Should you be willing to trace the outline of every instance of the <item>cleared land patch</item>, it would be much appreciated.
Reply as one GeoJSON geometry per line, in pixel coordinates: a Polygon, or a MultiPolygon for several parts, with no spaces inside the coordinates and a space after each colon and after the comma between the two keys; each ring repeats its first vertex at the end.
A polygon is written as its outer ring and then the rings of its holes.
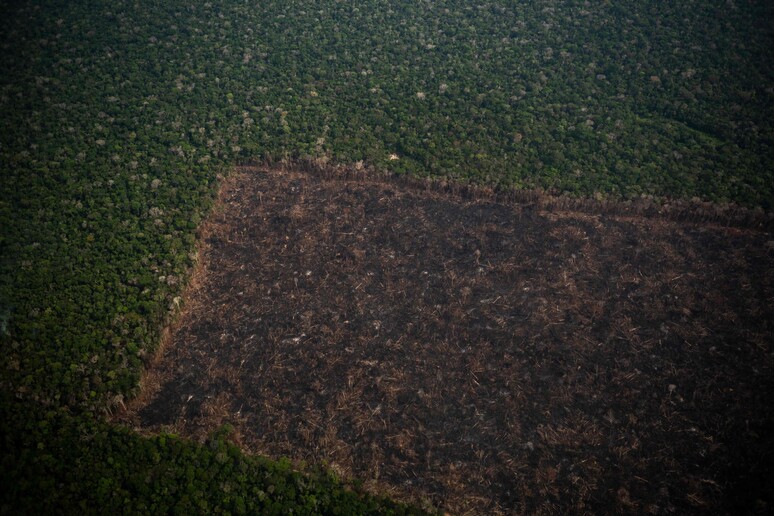
{"type": "Polygon", "coordinates": [[[202,261],[183,311],[157,361],[150,366],[145,393],[120,418],[147,431],[166,430],[200,439],[226,421],[236,427],[235,438],[250,451],[331,466],[341,474],[362,479],[367,487],[415,501],[427,500],[452,512],[721,511],[770,503],[772,443],[774,252],[770,235],[763,232],[645,218],[542,211],[483,200],[470,200],[375,179],[339,179],[292,171],[246,169],[227,182],[221,194],[221,207],[203,229],[202,261]]]}

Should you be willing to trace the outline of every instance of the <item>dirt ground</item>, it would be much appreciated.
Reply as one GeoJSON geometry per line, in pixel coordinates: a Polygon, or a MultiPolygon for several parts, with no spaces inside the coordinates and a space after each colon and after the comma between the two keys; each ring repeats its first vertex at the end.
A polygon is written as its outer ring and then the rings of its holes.
{"type": "Polygon", "coordinates": [[[647,218],[546,211],[418,189],[383,180],[329,178],[302,172],[245,168],[224,185],[217,212],[203,228],[201,263],[186,297],[185,308],[145,378],[144,391],[120,420],[143,431],[165,431],[201,439],[227,421],[236,428],[234,439],[248,451],[328,466],[344,477],[362,480],[365,488],[456,513],[721,513],[771,510],[774,421],[774,242],[767,232],[647,218]]]}

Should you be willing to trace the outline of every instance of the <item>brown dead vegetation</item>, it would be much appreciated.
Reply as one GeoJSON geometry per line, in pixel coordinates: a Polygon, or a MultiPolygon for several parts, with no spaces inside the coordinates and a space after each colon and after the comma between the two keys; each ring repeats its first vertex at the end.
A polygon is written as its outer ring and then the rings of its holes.
{"type": "Polygon", "coordinates": [[[159,360],[149,366],[145,390],[121,419],[146,431],[168,431],[201,439],[223,422],[233,424],[239,444],[256,453],[328,465],[343,476],[361,479],[371,489],[417,502],[426,501],[455,513],[639,512],[643,513],[724,512],[742,508],[767,508],[772,446],[772,322],[774,318],[774,250],[768,233],[744,227],[766,225],[749,213],[721,220],[666,212],[581,206],[581,201],[498,192],[447,183],[388,179],[359,172],[306,166],[310,170],[245,168],[224,184],[220,199],[222,207],[202,228],[201,268],[159,360]]]}

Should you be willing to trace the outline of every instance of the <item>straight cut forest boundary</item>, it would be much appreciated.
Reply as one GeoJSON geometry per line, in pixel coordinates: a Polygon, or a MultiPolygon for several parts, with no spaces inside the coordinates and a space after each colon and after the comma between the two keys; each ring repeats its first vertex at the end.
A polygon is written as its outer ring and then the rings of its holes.
{"type": "Polygon", "coordinates": [[[662,197],[647,195],[627,199],[599,194],[593,197],[576,195],[539,189],[522,189],[510,187],[496,187],[454,180],[442,177],[418,177],[414,175],[400,175],[387,171],[378,170],[362,164],[348,165],[336,165],[320,159],[299,159],[277,160],[267,159],[260,163],[250,162],[237,168],[238,171],[268,169],[301,171],[320,178],[354,181],[388,181],[403,188],[447,194],[464,201],[479,200],[540,210],[577,212],[610,216],[629,216],[743,228],[759,229],[770,231],[774,228],[774,212],[742,206],[733,202],[723,203],[704,201],[697,198],[690,199],[662,197]]]}
{"type": "Polygon", "coordinates": [[[359,478],[369,490],[456,513],[649,512],[735,512],[771,504],[773,359],[771,354],[774,286],[772,237],[763,230],[699,222],[703,215],[643,209],[631,204],[594,214],[594,201],[554,198],[535,192],[502,192],[441,182],[376,176],[354,168],[325,168],[312,164],[269,168],[244,167],[225,180],[214,215],[201,228],[200,266],[163,352],[148,369],[142,395],[116,419],[144,432],[171,432],[203,441],[220,425],[233,425],[232,439],[248,451],[303,463],[326,464],[345,478],[359,478]]]}

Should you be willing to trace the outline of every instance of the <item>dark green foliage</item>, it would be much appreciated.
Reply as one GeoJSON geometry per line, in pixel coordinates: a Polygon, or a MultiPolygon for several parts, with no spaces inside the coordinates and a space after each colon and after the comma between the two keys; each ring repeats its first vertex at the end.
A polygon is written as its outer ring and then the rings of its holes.
{"type": "MultiPolygon", "coordinates": [[[[774,152],[772,3],[767,1],[601,2],[550,1],[473,3],[456,0],[431,2],[183,1],[53,2],[4,2],[0,13],[0,388],[14,397],[46,406],[98,412],[135,392],[143,357],[154,350],[161,326],[193,263],[194,230],[212,202],[217,175],[243,160],[307,157],[368,164],[402,173],[447,176],[490,184],[551,189],[584,195],[697,197],[771,209],[774,198],[774,152]]],[[[42,465],[45,455],[29,454],[21,458],[42,465]]],[[[194,507],[202,499],[188,494],[194,507]]]]}
{"type": "Polygon", "coordinates": [[[62,408],[46,409],[11,400],[4,395],[0,410],[4,423],[0,436],[3,448],[0,476],[4,491],[0,513],[151,513],[312,514],[419,514],[418,510],[345,489],[330,473],[312,470],[302,473],[292,470],[288,461],[271,461],[256,457],[247,457],[227,441],[228,428],[220,429],[203,447],[168,435],[145,438],[125,429],[108,425],[88,415],[74,416],[62,408]]]}

